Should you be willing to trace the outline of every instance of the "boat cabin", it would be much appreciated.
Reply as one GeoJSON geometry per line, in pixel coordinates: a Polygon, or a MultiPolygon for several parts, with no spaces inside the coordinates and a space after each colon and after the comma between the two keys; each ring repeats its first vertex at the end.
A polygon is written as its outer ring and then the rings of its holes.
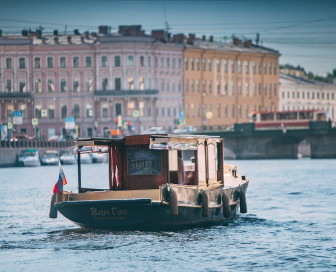
{"type": "Polygon", "coordinates": [[[134,136],[127,136],[121,139],[101,139],[97,138],[79,139],[76,141],[78,158],[78,174],[79,192],[94,191],[97,189],[89,188],[85,188],[81,186],[81,154],[86,153],[108,153],[109,185],[109,190],[133,190],[156,189],[163,185],[168,183],[184,185],[205,186],[223,183],[223,139],[217,137],[194,135],[138,135],[134,136]]]}

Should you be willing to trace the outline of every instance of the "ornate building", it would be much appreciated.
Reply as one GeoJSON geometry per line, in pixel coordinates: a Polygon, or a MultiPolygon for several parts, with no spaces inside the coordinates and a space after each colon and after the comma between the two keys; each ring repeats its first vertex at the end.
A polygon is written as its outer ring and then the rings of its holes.
{"type": "Polygon", "coordinates": [[[243,42],[235,38],[232,43],[224,43],[214,42],[212,36],[207,42],[204,37],[200,40],[193,35],[189,35],[184,53],[185,101],[185,106],[186,124],[200,127],[201,125],[203,129],[222,129],[235,123],[248,121],[248,116],[252,111],[261,110],[277,110],[278,102],[278,59],[280,55],[277,51],[254,45],[249,41],[243,42]]]}

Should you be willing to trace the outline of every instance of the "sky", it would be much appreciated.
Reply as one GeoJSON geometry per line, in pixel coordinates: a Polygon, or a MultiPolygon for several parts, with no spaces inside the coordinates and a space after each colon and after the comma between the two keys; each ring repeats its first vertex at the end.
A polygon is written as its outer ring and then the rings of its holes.
{"type": "Polygon", "coordinates": [[[0,27],[4,35],[12,33],[19,34],[22,29],[35,29],[41,25],[46,33],[58,29],[60,33],[78,28],[80,32],[89,31],[97,31],[99,25],[108,25],[112,27],[112,32],[116,32],[119,25],[140,24],[148,35],[152,29],[164,29],[168,24],[169,30],[172,34],[182,33],[186,34],[193,33],[200,37],[213,35],[216,41],[231,41],[233,35],[239,38],[256,40],[256,32],[260,34],[261,45],[277,50],[281,55],[278,63],[283,64],[301,65],[308,72],[324,76],[336,68],[336,0],[211,0],[207,1],[187,0],[158,0],[152,1],[104,0],[0,0],[0,27]]]}

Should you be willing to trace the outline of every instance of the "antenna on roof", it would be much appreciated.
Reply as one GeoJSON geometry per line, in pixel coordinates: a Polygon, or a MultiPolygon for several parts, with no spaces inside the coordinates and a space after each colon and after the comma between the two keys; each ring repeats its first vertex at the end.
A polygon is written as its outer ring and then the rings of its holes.
{"type": "Polygon", "coordinates": [[[164,9],[165,23],[165,39],[167,42],[168,33],[171,28],[170,27],[168,23],[167,18],[165,6],[163,7],[164,9]]]}

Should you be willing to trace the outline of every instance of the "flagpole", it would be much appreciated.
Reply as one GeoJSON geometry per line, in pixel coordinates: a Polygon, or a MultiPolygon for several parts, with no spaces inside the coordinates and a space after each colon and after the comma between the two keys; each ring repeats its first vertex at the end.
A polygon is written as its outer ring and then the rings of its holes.
{"type": "Polygon", "coordinates": [[[78,152],[78,193],[82,193],[81,182],[81,165],[80,152],[78,152]]]}

